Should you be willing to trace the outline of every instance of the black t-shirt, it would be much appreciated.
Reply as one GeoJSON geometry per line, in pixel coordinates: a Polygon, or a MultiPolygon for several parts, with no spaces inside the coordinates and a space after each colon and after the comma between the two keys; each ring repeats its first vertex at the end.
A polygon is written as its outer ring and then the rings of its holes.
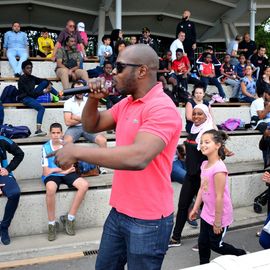
{"type": "Polygon", "coordinates": [[[251,42],[247,42],[244,40],[240,42],[239,45],[238,49],[248,49],[248,51],[244,52],[243,52],[247,60],[252,54],[253,54],[256,49],[256,45],[255,41],[251,40],[249,41],[251,42]]]}
{"type": "Polygon", "coordinates": [[[202,154],[202,152],[197,150],[197,144],[195,141],[196,138],[198,134],[189,134],[186,141],[184,142],[186,149],[186,166],[187,174],[191,176],[200,174],[200,169],[201,165],[204,160],[207,160],[207,157],[202,154]]]}
{"type": "Polygon", "coordinates": [[[260,75],[258,76],[262,77],[262,76],[264,72],[264,71],[269,64],[268,59],[263,56],[259,56],[258,54],[253,54],[250,59],[251,63],[256,67],[260,67],[260,75]]]}

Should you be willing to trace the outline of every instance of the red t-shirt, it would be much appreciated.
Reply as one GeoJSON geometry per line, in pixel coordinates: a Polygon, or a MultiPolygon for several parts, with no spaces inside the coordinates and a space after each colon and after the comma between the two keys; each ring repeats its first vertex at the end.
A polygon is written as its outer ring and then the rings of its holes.
{"type": "Polygon", "coordinates": [[[190,65],[190,62],[187,56],[183,56],[180,60],[177,60],[177,59],[173,61],[172,65],[172,69],[176,72],[182,74],[187,72],[190,65]]]}
{"type": "Polygon", "coordinates": [[[206,75],[210,75],[213,74],[214,66],[212,63],[205,63],[203,62],[200,66],[199,70],[203,73],[202,74],[206,75]]]}
{"type": "Polygon", "coordinates": [[[131,96],[124,99],[112,107],[109,111],[112,115],[116,123],[116,146],[132,145],[138,132],[145,132],[150,133],[162,139],[166,145],[162,152],[154,158],[144,170],[137,171],[119,170],[115,170],[113,179],[110,205],[115,208],[119,212],[135,218],[151,220],[169,216],[174,211],[173,198],[173,190],[170,178],[173,158],[182,128],[182,120],[179,112],[169,97],[164,92],[162,88],[162,84],[158,82],[144,97],[134,101],[131,96]]]}

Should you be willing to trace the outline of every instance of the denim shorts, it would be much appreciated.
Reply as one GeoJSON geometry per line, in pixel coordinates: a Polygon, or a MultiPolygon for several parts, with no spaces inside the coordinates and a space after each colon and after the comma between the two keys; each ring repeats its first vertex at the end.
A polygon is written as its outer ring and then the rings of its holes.
{"type": "Polygon", "coordinates": [[[78,126],[74,126],[70,127],[69,126],[65,133],[65,135],[71,136],[73,138],[73,142],[74,142],[78,141],[81,136],[85,138],[88,141],[92,143],[95,143],[96,136],[97,136],[96,134],[92,134],[84,131],[82,125],[78,126]]]}

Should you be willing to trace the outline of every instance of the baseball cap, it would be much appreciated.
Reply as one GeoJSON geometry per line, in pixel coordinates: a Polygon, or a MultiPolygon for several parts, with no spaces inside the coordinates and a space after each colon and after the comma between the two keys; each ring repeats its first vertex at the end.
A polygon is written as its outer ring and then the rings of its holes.
{"type": "Polygon", "coordinates": [[[77,25],[77,30],[80,31],[85,31],[85,24],[83,22],[79,22],[77,25]]]}
{"type": "Polygon", "coordinates": [[[206,49],[214,50],[213,46],[211,45],[207,45],[206,49]]]}

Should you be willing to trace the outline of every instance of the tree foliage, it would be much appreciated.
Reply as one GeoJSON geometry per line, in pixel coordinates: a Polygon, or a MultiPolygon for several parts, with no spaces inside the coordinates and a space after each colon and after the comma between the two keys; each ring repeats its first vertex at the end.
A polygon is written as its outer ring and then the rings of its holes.
{"type": "MultiPolygon", "coordinates": [[[[269,18],[259,26],[256,27],[255,38],[257,45],[264,45],[266,48],[266,52],[269,57],[270,55],[270,31],[266,31],[265,28],[265,26],[270,24],[270,18],[269,18]]],[[[270,28],[269,26],[268,30],[270,28]]]]}

